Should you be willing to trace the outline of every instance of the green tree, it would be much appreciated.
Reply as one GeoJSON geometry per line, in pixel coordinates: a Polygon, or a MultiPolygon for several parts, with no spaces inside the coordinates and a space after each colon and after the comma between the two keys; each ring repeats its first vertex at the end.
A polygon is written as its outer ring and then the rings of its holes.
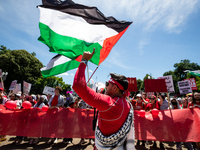
{"type": "MultiPolygon", "coordinates": [[[[186,74],[188,73],[183,71],[188,70],[199,70],[200,68],[200,66],[196,63],[191,63],[190,60],[186,59],[182,60],[181,59],[180,63],[175,63],[174,65],[174,69],[175,67],[174,71],[168,71],[163,74],[163,76],[172,75],[175,89],[175,93],[177,93],[178,95],[179,91],[177,82],[179,81],[183,81],[184,79],[193,77],[197,79],[196,81],[198,81],[198,83],[200,82],[197,77],[189,75],[186,74]]],[[[198,86],[198,88],[200,88],[199,85],[198,86]]]]}
{"type": "Polygon", "coordinates": [[[137,79],[137,85],[138,91],[140,91],[142,87],[141,86],[143,81],[141,79],[137,79]]]}
{"type": "Polygon", "coordinates": [[[44,67],[43,66],[43,64],[35,57],[25,50],[10,50],[3,46],[1,46],[0,62],[2,71],[7,72],[8,72],[8,75],[5,82],[5,87],[8,88],[13,80],[18,80],[18,83],[23,83],[23,81],[30,82],[28,83],[34,84],[41,75],[40,68],[44,67]]]}
{"type": "Polygon", "coordinates": [[[0,55],[5,54],[11,51],[11,50],[6,48],[5,46],[1,45],[0,51],[0,55]]]}
{"type": "Polygon", "coordinates": [[[55,88],[56,86],[60,86],[63,90],[62,94],[66,94],[66,91],[70,91],[71,89],[71,85],[65,84],[65,82],[64,82],[62,77],[51,76],[51,77],[44,78],[42,77],[38,78],[38,79],[34,85],[33,91],[31,91],[38,94],[42,94],[44,87],[47,86],[55,88]]]}

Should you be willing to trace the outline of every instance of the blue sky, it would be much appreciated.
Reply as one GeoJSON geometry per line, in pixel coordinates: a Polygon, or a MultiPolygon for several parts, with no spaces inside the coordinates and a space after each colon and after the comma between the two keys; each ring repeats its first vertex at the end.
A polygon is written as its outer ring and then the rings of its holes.
{"type": "MultiPolygon", "coordinates": [[[[95,6],[107,16],[112,16],[119,20],[133,21],[130,27],[114,47],[108,57],[100,66],[92,78],[96,82],[103,82],[103,83],[109,79],[109,73],[113,72],[124,75],[128,77],[135,77],[138,79],[143,79],[146,74],[150,74],[155,78],[162,76],[164,72],[174,69],[173,65],[184,59],[188,59],[192,62],[196,63],[200,65],[200,14],[200,1],[196,0],[146,0],[125,0],[121,1],[111,0],[97,0],[93,1],[83,0],[77,0],[73,2],[84,4],[84,5],[95,6]]],[[[5,1],[0,1],[0,45],[3,45],[12,50],[19,49],[24,49],[30,52],[35,52],[38,59],[45,65],[46,65],[55,54],[49,52],[47,46],[36,40],[40,35],[38,24],[39,24],[39,9],[35,6],[42,4],[41,0],[22,0],[18,1],[10,0],[5,1]]],[[[60,75],[67,84],[72,84],[76,69],[60,75]]],[[[95,69],[97,67],[91,63],[89,63],[90,76],[95,69]]]]}

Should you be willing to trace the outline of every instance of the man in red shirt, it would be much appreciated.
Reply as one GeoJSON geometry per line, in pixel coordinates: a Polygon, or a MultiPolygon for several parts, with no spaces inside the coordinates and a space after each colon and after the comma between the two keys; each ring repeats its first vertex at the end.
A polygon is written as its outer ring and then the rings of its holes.
{"type": "Polygon", "coordinates": [[[112,150],[120,149],[135,150],[134,143],[134,138],[133,129],[134,131],[133,122],[133,110],[131,105],[125,98],[124,93],[126,89],[127,91],[128,85],[128,81],[126,77],[122,75],[118,75],[113,73],[110,74],[112,78],[107,82],[109,83],[104,94],[97,93],[87,86],[85,78],[85,72],[87,61],[91,59],[94,53],[94,50],[93,53],[85,52],[83,54],[82,60],[77,70],[76,74],[74,78],[73,88],[76,93],[88,104],[98,109],[99,111],[99,115],[97,125],[95,132],[95,149],[101,150],[104,149],[114,149],[112,150]]]}

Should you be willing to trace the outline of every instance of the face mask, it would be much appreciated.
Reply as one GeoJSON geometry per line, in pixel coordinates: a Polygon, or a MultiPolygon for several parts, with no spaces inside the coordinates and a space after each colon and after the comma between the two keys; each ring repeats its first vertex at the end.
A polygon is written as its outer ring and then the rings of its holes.
{"type": "Polygon", "coordinates": [[[172,102],[171,101],[172,105],[177,105],[177,102],[172,102]]]}

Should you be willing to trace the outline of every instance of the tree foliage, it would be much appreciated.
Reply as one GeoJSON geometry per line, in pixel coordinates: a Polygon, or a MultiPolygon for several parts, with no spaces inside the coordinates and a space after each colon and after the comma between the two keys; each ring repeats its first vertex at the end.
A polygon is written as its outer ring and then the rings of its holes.
{"type": "Polygon", "coordinates": [[[51,77],[44,78],[42,77],[38,78],[38,79],[35,84],[34,87],[35,87],[35,91],[34,92],[41,94],[42,94],[42,92],[45,86],[47,86],[55,88],[56,86],[60,86],[63,90],[63,92],[61,93],[66,94],[66,91],[70,91],[71,89],[71,85],[65,84],[65,82],[64,82],[62,77],[51,76],[51,77]]]}
{"type": "Polygon", "coordinates": [[[0,70],[1,68],[3,72],[8,72],[8,73],[7,77],[5,82],[4,80],[5,88],[7,89],[9,88],[11,83],[13,80],[17,80],[19,84],[20,83],[24,83],[22,82],[25,81],[32,84],[31,92],[33,92],[36,94],[42,94],[43,88],[46,86],[54,87],[57,86],[61,86],[63,89],[63,93],[67,91],[67,90],[71,90],[70,85],[65,84],[65,83],[62,78],[56,77],[54,76],[43,79],[40,69],[44,66],[43,65],[36,57],[36,52],[30,53],[25,50],[12,50],[8,49],[4,46],[1,45],[0,52],[0,70]]]}
{"type": "Polygon", "coordinates": [[[7,87],[8,88],[13,80],[18,80],[18,83],[23,83],[23,81],[30,82],[28,83],[34,84],[41,75],[40,68],[44,67],[43,66],[43,64],[35,57],[25,50],[10,50],[3,46],[1,46],[0,62],[2,71],[7,72],[9,73],[5,82],[5,87],[7,87]]]}
{"type": "Polygon", "coordinates": [[[190,60],[186,59],[182,60],[181,59],[180,63],[175,63],[174,65],[174,69],[175,67],[174,71],[168,71],[163,74],[163,76],[172,75],[175,89],[175,93],[179,93],[178,85],[177,83],[178,81],[182,81],[187,78],[195,78],[197,82],[198,89],[200,89],[199,81],[199,77],[197,77],[190,75],[186,72],[183,71],[188,70],[199,70],[200,68],[200,66],[196,63],[191,63],[190,60]]]}

